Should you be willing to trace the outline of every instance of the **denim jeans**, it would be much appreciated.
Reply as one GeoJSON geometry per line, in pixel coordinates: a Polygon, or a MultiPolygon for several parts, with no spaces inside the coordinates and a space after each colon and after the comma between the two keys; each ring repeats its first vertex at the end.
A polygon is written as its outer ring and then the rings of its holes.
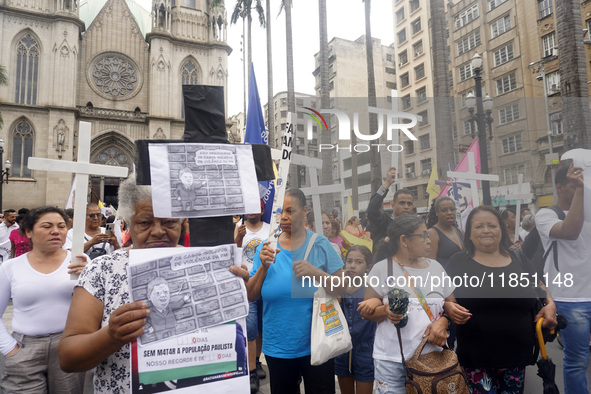
{"type": "Polygon", "coordinates": [[[259,298],[259,300],[253,302],[249,302],[249,310],[248,314],[246,318],[247,338],[248,341],[254,341],[262,330],[262,315],[263,311],[262,298],[259,298]]]}
{"type": "Polygon", "coordinates": [[[375,394],[405,394],[406,392],[405,384],[406,376],[403,364],[402,363],[386,360],[382,360],[374,359],[374,363],[375,369],[374,373],[375,377],[375,394]]]}
{"type": "Polygon", "coordinates": [[[566,302],[556,301],[557,312],[568,319],[568,325],[566,329],[560,331],[564,345],[564,363],[563,372],[566,394],[589,394],[586,376],[586,372],[589,362],[589,343],[591,327],[591,302],[566,302]]]}

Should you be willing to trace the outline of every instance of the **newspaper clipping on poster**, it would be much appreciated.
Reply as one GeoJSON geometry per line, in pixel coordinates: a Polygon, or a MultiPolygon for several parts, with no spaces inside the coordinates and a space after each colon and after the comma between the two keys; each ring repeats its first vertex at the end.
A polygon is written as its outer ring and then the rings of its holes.
{"type": "Polygon", "coordinates": [[[196,385],[210,394],[231,392],[247,394],[249,388],[246,343],[246,325],[244,317],[248,310],[244,281],[228,271],[231,265],[239,265],[242,251],[233,244],[214,247],[194,248],[168,248],[131,250],[128,270],[130,293],[133,301],[146,301],[151,312],[146,325],[146,333],[131,345],[132,393],[156,393],[165,391],[194,392],[196,385]]]}
{"type": "Polygon", "coordinates": [[[240,266],[241,254],[235,244],[212,247],[188,248],[164,248],[159,250],[168,250],[169,254],[156,259],[153,252],[147,256],[139,250],[130,250],[130,263],[128,268],[131,302],[146,301],[151,314],[147,317],[145,333],[138,339],[140,345],[156,342],[200,329],[218,325],[244,317],[249,313],[244,281],[229,271],[231,265],[240,266]]]}
{"type": "Polygon", "coordinates": [[[192,218],[237,215],[261,212],[259,201],[260,197],[258,183],[252,181],[257,179],[251,145],[206,144],[202,143],[156,143],[149,145],[151,183],[153,190],[154,210],[155,215],[159,217],[192,218]]]}

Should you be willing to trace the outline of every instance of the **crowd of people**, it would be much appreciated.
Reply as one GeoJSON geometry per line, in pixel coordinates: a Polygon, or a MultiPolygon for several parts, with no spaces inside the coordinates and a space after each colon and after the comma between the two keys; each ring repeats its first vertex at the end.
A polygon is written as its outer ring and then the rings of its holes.
{"type": "MultiPolygon", "coordinates": [[[[364,218],[351,217],[343,224],[338,212],[321,212],[322,230],[314,233],[314,220],[306,205],[306,196],[298,189],[287,189],[279,220],[281,231],[274,249],[268,239],[270,224],[262,222],[265,206],[261,200],[261,213],[243,215],[235,224],[234,241],[242,250],[242,267],[230,266],[230,271],[245,281],[249,306],[247,333],[251,393],[259,391],[260,380],[268,377],[272,394],[299,393],[302,382],[306,393],[335,393],[335,376],[342,393],[406,393],[404,359],[409,359],[423,340],[428,340],[423,353],[441,350],[444,345],[454,349],[465,374],[471,393],[524,393],[526,367],[535,361],[534,322],[543,317],[543,328],[555,328],[558,314],[568,318],[568,327],[561,332],[564,343],[564,380],[566,393],[588,393],[586,373],[589,361],[589,335],[591,331],[590,256],[581,245],[581,236],[591,236],[589,225],[584,222],[583,176],[581,167],[563,167],[556,173],[557,204],[536,213],[480,206],[469,212],[463,231],[458,227],[455,200],[445,196],[436,198],[426,219],[415,214],[413,193],[403,188],[393,194],[391,215],[383,210],[383,203],[397,174],[391,167],[384,184],[371,199],[364,218]],[[353,349],[320,365],[311,365],[311,339],[314,286],[302,278],[313,278],[318,283],[332,283],[325,290],[339,301],[350,332],[353,349]],[[394,287],[410,295],[406,315],[392,312],[388,294],[394,287]],[[533,278],[537,281],[515,287],[506,284],[512,276],[533,278]],[[343,232],[364,241],[371,240],[370,247],[346,243],[343,232]],[[552,279],[561,275],[571,286],[562,286],[552,279]],[[464,278],[487,278],[477,286],[464,278]],[[330,280],[344,277],[364,279],[358,281],[330,280]],[[520,233],[515,234],[515,221],[521,220],[520,233]],[[268,376],[261,363],[263,353],[268,367],[268,376]],[[405,323],[397,335],[396,324],[405,323]],[[436,284],[428,278],[443,278],[436,284]]],[[[190,246],[188,220],[154,217],[150,186],[137,186],[133,175],[120,185],[118,210],[124,224],[116,233],[105,222],[99,206],[87,204],[84,254],[71,258],[72,214],[55,207],[40,207],[27,212],[5,211],[0,228],[0,241],[8,242],[9,252],[0,266],[0,313],[13,303],[12,334],[0,323],[0,349],[6,360],[0,383],[3,392],[82,393],[86,371],[93,370],[94,393],[127,393],[130,386],[130,343],[145,332],[153,304],[130,302],[128,279],[129,248],[139,249],[190,246]],[[70,281],[67,273],[81,274],[78,281],[70,281]]]]}

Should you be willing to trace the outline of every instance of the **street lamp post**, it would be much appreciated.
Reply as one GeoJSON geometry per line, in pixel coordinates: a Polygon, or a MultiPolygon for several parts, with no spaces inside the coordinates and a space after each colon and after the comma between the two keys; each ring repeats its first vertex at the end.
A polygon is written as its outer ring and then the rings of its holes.
{"type": "MultiPolygon", "coordinates": [[[[470,113],[470,122],[476,121],[479,141],[478,142],[480,154],[480,169],[482,174],[489,174],[488,161],[487,143],[486,136],[486,125],[488,125],[490,134],[490,138],[492,141],[492,124],[493,120],[491,116],[493,103],[492,98],[487,95],[483,100],[482,93],[482,84],[483,60],[479,54],[475,54],[471,62],[471,66],[474,73],[475,87],[475,91],[476,95],[469,94],[466,99],[466,104],[470,113]],[[473,113],[476,106],[476,114],[473,113]]],[[[492,205],[492,201],[490,191],[490,185],[489,181],[482,181],[483,203],[486,205],[492,205]]]]}
{"type": "MultiPolygon", "coordinates": [[[[9,171],[11,167],[11,164],[9,160],[6,160],[5,165],[6,170],[2,170],[0,167],[0,211],[2,207],[2,198],[3,194],[2,189],[3,184],[5,181],[8,185],[8,181],[9,171]]],[[[0,141],[0,163],[2,163],[4,150],[4,142],[1,138],[0,141]]]]}
{"type": "MultiPolygon", "coordinates": [[[[552,60],[556,58],[556,56],[549,56],[551,57],[546,57],[537,62],[531,62],[528,68],[532,69],[534,73],[540,71],[540,76],[536,78],[538,81],[541,76],[541,80],[543,85],[543,90],[545,103],[545,107],[546,123],[548,139],[549,149],[549,154],[550,160],[552,160],[553,152],[553,148],[552,133],[549,110],[549,106],[547,90],[546,75],[545,68],[545,64],[547,60],[552,60]]],[[[555,185],[555,172],[556,170],[554,165],[550,163],[551,169],[551,175],[553,195],[554,203],[558,202],[557,201],[557,191],[555,185]]]]}

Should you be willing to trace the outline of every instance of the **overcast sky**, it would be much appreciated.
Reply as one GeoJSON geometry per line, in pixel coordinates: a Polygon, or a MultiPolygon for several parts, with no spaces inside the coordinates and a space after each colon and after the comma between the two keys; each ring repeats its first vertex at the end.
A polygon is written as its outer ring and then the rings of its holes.
{"type": "MultiPolygon", "coordinates": [[[[294,53],[295,87],[296,92],[314,94],[314,54],[319,51],[319,41],[318,2],[314,0],[293,0],[292,21],[294,53]]],[[[328,38],[329,42],[334,36],[350,40],[354,40],[365,34],[364,15],[364,4],[362,0],[327,0],[328,38]]],[[[243,111],[244,84],[242,67],[241,36],[243,32],[242,20],[235,25],[229,25],[228,42],[233,50],[228,60],[228,117],[243,111]]],[[[285,18],[284,11],[278,16],[280,0],[272,0],[271,21],[273,52],[273,69],[274,93],[287,90],[285,38],[285,18]]],[[[253,62],[262,106],[267,100],[266,32],[259,26],[257,17],[253,15],[252,34],[253,62]]],[[[394,35],[393,27],[392,0],[372,0],[372,36],[381,39],[383,45],[391,45],[394,35]]],[[[226,0],[226,7],[229,21],[236,0],[226,0]]],[[[135,0],[149,10],[152,0],[135,0]]],[[[266,0],[262,0],[263,6],[266,0]]]]}

